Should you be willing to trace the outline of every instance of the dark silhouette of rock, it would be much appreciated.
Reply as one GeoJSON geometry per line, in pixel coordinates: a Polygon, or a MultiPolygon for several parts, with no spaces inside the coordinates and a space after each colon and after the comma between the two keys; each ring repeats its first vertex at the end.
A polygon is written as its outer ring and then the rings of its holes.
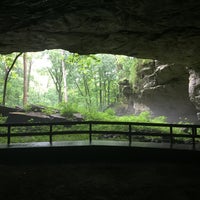
{"type": "Polygon", "coordinates": [[[84,117],[79,113],[74,113],[73,116],[73,120],[76,121],[84,121],[84,117]]]}
{"type": "Polygon", "coordinates": [[[10,112],[7,119],[6,123],[28,123],[35,122],[46,123],[51,121],[51,118],[49,116],[41,114],[42,113],[34,112],[27,113],[21,112],[10,112]]]}
{"type": "Polygon", "coordinates": [[[29,111],[36,112],[41,112],[46,108],[44,106],[34,105],[29,105],[28,108],[29,106],[29,111]]]}
{"type": "Polygon", "coordinates": [[[199,103],[198,104],[199,96],[199,85],[200,81],[199,77],[199,73],[194,73],[194,70],[190,71],[190,75],[188,70],[186,67],[173,64],[163,64],[160,62],[156,62],[156,66],[151,63],[147,63],[142,66],[137,70],[136,89],[133,88],[133,93],[125,96],[127,97],[129,106],[126,112],[129,112],[131,105],[135,114],[138,114],[144,111],[149,111],[154,117],[159,116],[166,116],[168,122],[177,122],[182,121],[186,122],[188,121],[192,122],[197,123],[197,118],[196,113],[199,111],[197,110],[199,103]],[[189,95],[188,92],[188,86],[189,88],[189,95]]]}
{"type": "Polygon", "coordinates": [[[26,112],[28,113],[22,112],[10,112],[6,121],[6,123],[30,123],[34,122],[39,123],[44,123],[59,122],[76,121],[82,121],[84,120],[83,116],[79,113],[74,113],[73,115],[73,119],[68,119],[62,116],[58,113],[49,115],[47,115],[41,112],[26,112]]]}
{"type": "Polygon", "coordinates": [[[58,112],[57,114],[53,114],[49,115],[49,116],[51,120],[51,122],[66,122],[67,121],[65,117],[61,116],[58,112]]]}
{"type": "Polygon", "coordinates": [[[200,1],[195,0],[185,1],[176,1],[168,0],[162,1],[136,0],[132,1],[114,0],[106,1],[82,0],[60,1],[50,0],[46,1],[36,0],[32,1],[16,0],[2,0],[0,8],[0,53],[10,53],[16,51],[26,52],[27,51],[38,51],[46,49],[56,49],[60,48],[83,54],[98,53],[108,53],[128,55],[143,58],[152,58],[164,61],[167,63],[174,62],[185,64],[185,65],[198,63],[200,60],[198,53],[200,50],[200,14],[199,10],[200,6],[200,1]]]}
{"type": "Polygon", "coordinates": [[[0,105],[0,111],[1,115],[5,117],[6,116],[8,116],[10,112],[24,112],[24,109],[23,109],[19,107],[14,107],[16,108],[4,106],[0,105]]]}

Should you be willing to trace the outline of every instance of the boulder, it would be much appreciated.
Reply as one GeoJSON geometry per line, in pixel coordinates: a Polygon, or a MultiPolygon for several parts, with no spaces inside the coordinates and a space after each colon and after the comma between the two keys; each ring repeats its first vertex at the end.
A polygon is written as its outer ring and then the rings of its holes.
{"type": "Polygon", "coordinates": [[[79,113],[74,113],[73,116],[73,120],[76,121],[83,121],[84,119],[84,117],[79,113]]]}
{"type": "Polygon", "coordinates": [[[40,113],[34,112],[27,113],[21,112],[10,112],[7,119],[6,123],[28,123],[33,122],[46,123],[51,121],[51,118],[48,116],[44,115],[40,113]]]}
{"type": "Polygon", "coordinates": [[[52,122],[66,122],[67,121],[66,118],[57,113],[58,114],[53,114],[49,115],[51,123],[52,122]]]}
{"type": "MultiPolygon", "coordinates": [[[[57,113],[56,114],[46,115],[40,112],[27,112],[29,113],[21,112],[10,112],[7,119],[6,123],[24,123],[37,122],[42,123],[59,122],[65,122],[69,121],[64,117],[57,113]]],[[[84,120],[83,116],[79,113],[74,113],[73,116],[73,121],[82,121],[84,120]]]]}
{"type": "Polygon", "coordinates": [[[30,105],[28,106],[29,110],[29,111],[36,112],[41,112],[46,108],[44,106],[34,105],[30,105]]]}
{"type": "Polygon", "coordinates": [[[10,112],[24,112],[24,109],[23,109],[19,107],[14,107],[16,108],[11,107],[7,107],[7,106],[0,105],[0,113],[3,117],[8,116],[10,112]]]}

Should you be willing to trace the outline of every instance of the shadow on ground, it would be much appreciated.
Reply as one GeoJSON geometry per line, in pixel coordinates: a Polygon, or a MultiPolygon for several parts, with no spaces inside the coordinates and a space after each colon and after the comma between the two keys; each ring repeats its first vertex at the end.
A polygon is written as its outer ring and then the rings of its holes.
{"type": "Polygon", "coordinates": [[[160,199],[164,200],[173,199],[179,200],[192,199],[198,199],[200,188],[200,175],[199,171],[200,167],[199,163],[156,162],[135,161],[137,162],[123,163],[114,163],[110,162],[102,163],[95,162],[77,163],[43,164],[16,164],[10,164],[0,165],[0,175],[1,179],[0,184],[0,199],[18,199],[23,200],[42,199],[46,200],[63,199],[76,199],[87,200],[91,199],[95,200],[118,199],[122,200],[145,199],[160,199]]]}

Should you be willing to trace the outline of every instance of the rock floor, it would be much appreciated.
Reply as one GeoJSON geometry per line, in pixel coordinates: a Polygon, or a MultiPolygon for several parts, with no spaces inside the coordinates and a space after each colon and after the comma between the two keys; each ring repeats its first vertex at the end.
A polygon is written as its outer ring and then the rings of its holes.
{"type": "Polygon", "coordinates": [[[117,199],[124,200],[130,200],[137,199],[141,200],[145,199],[152,200],[158,199],[167,200],[169,199],[184,200],[198,199],[200,188],[200,164],[196,163],[160,162],[153,161],[155,162],[135,161],[137,162],[125,163],[90,163],[92,162],[82,163],[54,164],[37,164],[25,165],[20,164],[0,165],[0,175],[1,179],[0,184],[0,199],[12,200],[10,199],[30,200],[34,199],[41,200],[67,199],[70,200],[74,199],[89,200],[89,199],[96,200],[113,200],[117,199]]]}

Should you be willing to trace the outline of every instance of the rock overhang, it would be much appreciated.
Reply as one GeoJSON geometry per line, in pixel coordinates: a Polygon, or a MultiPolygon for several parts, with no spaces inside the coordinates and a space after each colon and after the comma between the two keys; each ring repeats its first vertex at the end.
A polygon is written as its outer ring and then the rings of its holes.
{"type": "Polygon", "coordinates": [[[200,61],[198,54],[200,50],[200,2],[193,0],[180,1],[168,0],[161,1],[157,0],[152,1],[144,0],[145,1],[137,0],[130,1],[114,0],[107,1],[105,0],[70,0],[32,0],[28,1],[20,0],[3,0],[0,4],[0,53],[5,54],[17,51],[25,52],[28,51],[40,51],[46,49],[53,49],[60,48],[75,52],[82,54],[99,53],[105,53],[120,54],[144,58],[158,59],[167,62],[173,62],[193,66],[197,66],[200,61]]]}

